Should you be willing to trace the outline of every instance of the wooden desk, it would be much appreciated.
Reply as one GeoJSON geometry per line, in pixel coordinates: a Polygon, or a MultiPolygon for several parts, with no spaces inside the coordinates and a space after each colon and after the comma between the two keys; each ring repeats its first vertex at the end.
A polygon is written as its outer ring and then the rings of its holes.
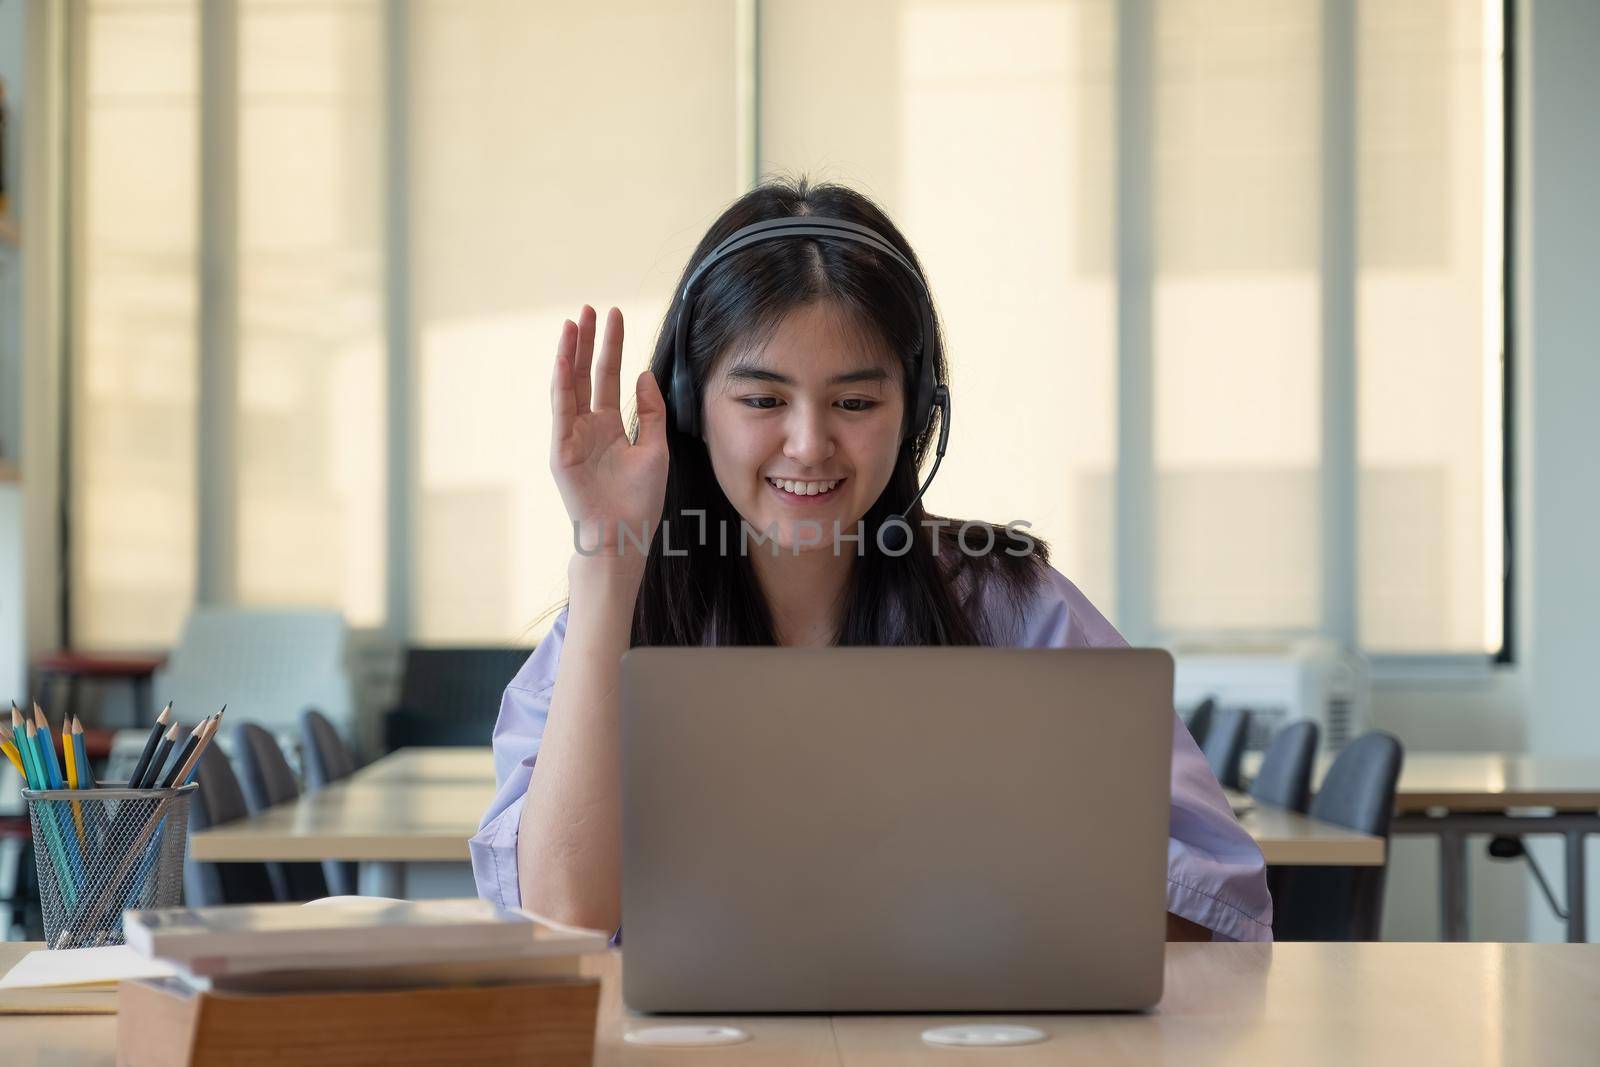
{"type": "Polygon", "coordinates": [[[1286,866],[1382,866],[1386,857],[1386,842],[1381,838],[1315,819],[1302,814],[1230,794],[1238,822],[1257,842],[1268,864],[1286,866]]]}
{"type": "MultiPolygon", "coordinates": [[[[467,839],[473,834],[494,793],[493,770],[488,748],[405,749],[384,757],[341,782],[256,816],[193,834],[189,850],[195,859],[214,862],[339,860],[364,862],[362,891],[384,896],[404,896],[404,863],[468,861],[467,839]]],[[[1384,843],[1379,839],[1260,804],[1240,817],[1241,824],[1257,839],[1269,864],[1376,865],[1383,863],[1384,843]]]]}
{"type": "Polygon", "coordinates": [[[357,772],[353,777],[364,785],[383,783],[474,785],[494,788],[495,776],[492,753],[488,747],[401,748],[357,772]]]}
{"type": "Polygon", "coordinates": [[[340,783],[257,815],[192,834],[189,852],[197,859],[216,862],[271,860],[296,861],[334,860],[399,862],[467,861],[467,843],[493,796],[493,786],[446,784],[352,783],[340,783]]]}
{"type": "MultiPolygon", "coordinates": [[[[22,1003],[43,998],[44,994],[18,990],[14,993],[0,992],[0,1061],[11,1067],[23,1067],[27,1065],[110,1064],[114,1062],[116,1019],[115,1014],[70,1014],[36,1015],[9,1014],[22,1003]]],[[[0,942],[0,973],[8,972],[26,953],[44,947],[41,942],[0,942]]],[[[90,1001],[114,1001],[115,995],[84,992],[72,995],[90,1001]]]]}
{"type": "MultiPolygon", "coordinates": [[[[955,1016],[822,1016],[691,1018],[695,1023],[729,1022],[751,1032],[751,1042],[719,1048],[674,1051],[630,1046],[622,1037],[630,1027],[673,1021],[631,1016],[620,1003],[621,952],[592,957],[585,969],[603,979],[595,1057],[597,1067],[700,1064],[833,1065],[884,1067],[926,1062],[984,1067],[1074,1063],[1105,1065],[1214,1065],[1412,1067],[1416,1064],[1590,1066],[1600,1041],[1600,945],[1372,943],[1196,944],[1168,945],[1165,995],[1157,1011],[1143,1015],[1037,1015],[983,1018],[1035,1026],[1049,1035],[1042,1044],[997,1050],[934,1049],[919,1039],[923,1029],[980,1018],[955,1016]]],[[[0,1048],[8,1065],[114,1063],[115,1016],[0,1017],[0,1048]]],[[[0,944],[1,971],[36,945],[0,944]]]]}
{"type": "Polygon", "coordinates": [[[1502,753],[1406,753],[1395,801],[1397,813],[1423,812],[1433,808],[1461,812],[1500,812],[1511,808],[1550,807],[1561,811],[1600,810],[1600,759],[1554,758],[1502,753]]]}
{"type": "MultiPolygon", "coordinates": [[[[1396,813],[1405,814],[1444,809],[1459,812],[1499,812],[1514,808],[1548,807],[1560,810],[1600,810],[1600,758],[1569,758],[1539,757],[1518,753],[1470,753],[1406,752],[1397,788],[1396,813]]],[[[1261,752],[1247,753],[1242,762],[1242,774],[1251,779],[1259,768],[1261,752]]],[[[1325,754],[1317,759],[1315,778],[1319,783],[1333,759],[1325,754]]]]}

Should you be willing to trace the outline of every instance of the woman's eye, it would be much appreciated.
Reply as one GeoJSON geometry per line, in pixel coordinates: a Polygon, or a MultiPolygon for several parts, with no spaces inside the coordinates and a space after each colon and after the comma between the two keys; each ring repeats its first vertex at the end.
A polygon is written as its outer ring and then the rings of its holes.
{"type": "Polygon", "coordinates": [[[876,402],[865,398],[845,398],[839,401],[840,406],[845,410],[851,412],[864,412],[876,406],[876,402]]]}
{"type": "Polygon", "coordinates": [[[771,396],[755,396],[743,398],[743,403],[747,406],[762,410],[769,410],[776,407],[779,403],[778,398],[771,396]]]}

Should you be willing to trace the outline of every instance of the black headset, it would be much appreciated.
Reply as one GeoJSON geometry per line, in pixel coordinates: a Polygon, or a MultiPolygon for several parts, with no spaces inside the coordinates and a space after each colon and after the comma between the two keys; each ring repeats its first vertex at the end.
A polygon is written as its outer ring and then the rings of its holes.
{"type": "MultiPolygon", "coordinates": [[[[937,472],[947,445],[950,420],[949,387],[937,381],[937,366],[929,347],[936,343],[932,303],[923,279],[908,259],[873,229],[845,220],[814,216],[794,216],[759,222],[741,228],[719,243],[697,266],[685,282],[679,295],[674,340],[674,354],[668,402],[675,426],[682,433],[701,436],[699,400],[687,359],[688,338],[695,286],[713,265],[730,255],[766,241],[792,237],[846,240],[869,246],[899,264],[916,285],[922,330],[915,357],[916,387],[911,416],[906,425],[905,439],[912,440],[929,430],[935,407],[941,412],[935,463],[928,477],[906,509],[907,513],[920,499],[937,472]]],[[[904,520],[903,513],[888,519],[904,520]]]]}

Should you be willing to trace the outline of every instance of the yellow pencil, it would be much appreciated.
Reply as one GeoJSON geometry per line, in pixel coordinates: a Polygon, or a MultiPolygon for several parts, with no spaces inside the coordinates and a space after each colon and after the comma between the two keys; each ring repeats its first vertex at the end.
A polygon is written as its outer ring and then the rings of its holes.
{"type": "MultiPolygon", "coordinates": [[[[69,789],[75,790],[79,788],[76,760],[73,758],[74,750],[69,724],[70,716],[64,716],[62,734],[65,769],[69,789]]],[[[86,837],[81,807],[79,803],[75,801],[71,803],[72,815],[80,845],[86,845],[86,837]]]]}
{"type": "Polygon", "coordinates": [[[10,732],[0,725],[0,749],[14,766],[26,783],[26,775],[19,751],[11,737],[10,732]]]}
{"type": "Polygon", "coordinates": [[[69,789],[75,790],[79,788],[77,778],[77,768],[73,753],[72,737],[70,729],[70,715],[63,718],[62,739],[66,777],[69,789]]]}

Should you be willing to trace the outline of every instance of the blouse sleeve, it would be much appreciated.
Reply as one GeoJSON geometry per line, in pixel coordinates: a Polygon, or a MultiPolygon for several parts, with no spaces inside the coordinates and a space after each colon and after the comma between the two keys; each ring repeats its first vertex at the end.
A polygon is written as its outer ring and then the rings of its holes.
{"type": "MultiPolygon", "coordinates": [[[[1211,929],[1216,940],[1271,941],[1272,903],[1267,887],[1264,859],[1254,839],[1239,825],[1215,777],[1186,727],[1174,711],[1167,897],[1167,911],[1211,929]]],[[[1014,633],[1022,647],[1127,647],[1127,642],[1070,580],[1052,569],[1046,586],[1025,610],[1014,633]]]]}
{"type": "Polygon", "coordinates": [[[476,834],[468,841],[477,894],[508,908],[521,906],[517,870],[517,838],[521,809],[545,727],[568,615],[564,608],[551,629],[504,691],[493,735],[493,750],[497,790],[476,834]]]}

